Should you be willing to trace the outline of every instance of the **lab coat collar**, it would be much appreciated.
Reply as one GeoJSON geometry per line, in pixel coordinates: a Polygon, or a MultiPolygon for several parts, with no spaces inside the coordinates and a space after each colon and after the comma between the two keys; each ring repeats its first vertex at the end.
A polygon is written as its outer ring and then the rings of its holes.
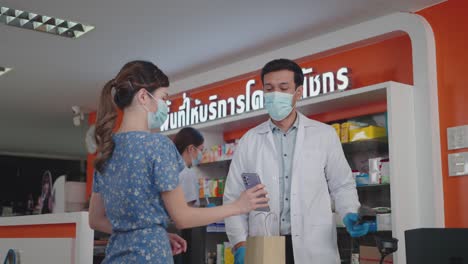
{"type": "MultiPolygon", "coordinates": [[[[302,129],[308,127],[316,126],[318,122],[310,119],[305,116],[299,112],[297,110],[298,118],[298,129],[302,129]]],[[[271,120],[269,120],[265,122],[256,127],[256,129],[255,129],[258,134],[265,134],[271,132],[272,132],[270,124],[271,120]]]]}

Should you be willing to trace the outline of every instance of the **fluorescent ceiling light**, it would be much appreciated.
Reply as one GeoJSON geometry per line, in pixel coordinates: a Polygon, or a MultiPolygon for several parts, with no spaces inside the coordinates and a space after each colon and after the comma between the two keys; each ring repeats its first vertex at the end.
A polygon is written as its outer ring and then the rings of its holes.
{"type": "Polygon", "coordinates": [[[1,76],[11,70],[13,69],[11,68],[1,67],[0,65],[0,76],[1,76]]]}
{"type": "Polygon", "coordinates": [[[6,7],[0,6],[0,22],[10,26],[13,26],[53,34],[70,38],[77,38],[94,29],[94,26],[87,25],[76,22],[38,14],[6,7]]]}

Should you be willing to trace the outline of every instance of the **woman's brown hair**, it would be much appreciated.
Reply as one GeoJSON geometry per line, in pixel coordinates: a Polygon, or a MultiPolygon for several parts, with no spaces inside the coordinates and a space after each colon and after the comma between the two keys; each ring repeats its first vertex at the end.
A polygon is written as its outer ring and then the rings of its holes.
{"type": "Polygon", "coordinates": [[[188,146],[193,145],[196,147],[198,147],[204,143],[204,138],[202,134],[198,130],[191,127],[186,127],[182,129],[175,136],[173,141],[178,151],[181,155],[186,150],[188,146]]]}
{"type": "Polygon", "coordinates": [[[156,89],[169,86],[169,79],[157,66],[150,62],[144,61],[133,61],[124,65],[115,78],[107,82],[103,88],[101,94],[97,114],[95,137],[97,145],[97,156],[94,163],[95,169],[101,173],[104,169],[106,163],[112,155],[115,145],[112,136],[118,114],[117,108],[122,110],[130,105],[136,93],[141,89],[146,89],[149,93],[153,93],[156,89]]]}

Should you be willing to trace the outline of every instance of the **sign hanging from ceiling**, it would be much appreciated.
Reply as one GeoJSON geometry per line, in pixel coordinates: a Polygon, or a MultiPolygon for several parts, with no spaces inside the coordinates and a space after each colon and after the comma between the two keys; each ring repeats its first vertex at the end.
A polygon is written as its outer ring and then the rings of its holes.
{"type": "MultiPolygon", "coordinates": [[[[199,99],[191,98],[185,93],[182,94],[182,102],[177,111],[170,112],[168,118],[161,128],[161,131],[167,131],[212,121],[230,116],[238,115],[249,112],[259,110],[264,108],[264,95],[263,90],[253,89],[257,81],[254,79],[249,79],[245,85],[245,93],[225,99],[219,99],[217,94],[209,95],[209,103],[204,103],[199,99]]],[[[349,88],[351,83],[349,75],[350,71],[349,67],[343,67],[335,72],[328,72],[315,75],[312,68],[303,68],[304,77],[302,98],[304,99],[326,94],[343,91],[349,88]]],[[[172,105],[172,101],[167,101],[168,105],[172,105]]]]}

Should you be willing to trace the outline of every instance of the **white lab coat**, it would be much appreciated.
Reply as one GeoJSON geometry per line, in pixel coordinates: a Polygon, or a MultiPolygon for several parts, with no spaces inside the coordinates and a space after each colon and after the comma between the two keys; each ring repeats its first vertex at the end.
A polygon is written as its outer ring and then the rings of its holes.
{"type": "Polygon", "coordinates": [[[198,207],[199,205],[199,187],[198,178],[195,171],[193,169],[185,167],[184,170],[181,171],[179,175],[179,184],[182,188],[184,193],[186,202],[188,203],[195,202],[194,206],[198,207]]]}
{"type": "MultiPolygon", "coordinates": [[[[331,207],[331,199],[335,200],[335,208],[341,217],[351,212],[357,212],[360,205],[352,173],[344,155],[340,141],[333,127],[310,119],[298,113],[299,122],[292,170],[291,195],[291,231],[295,263],[302,264],[333,264],[340,263],[336,235],[336,226],[331,207]]],[[[279,161],[271,129],[267,121],[247,132],[240,141],[232,162],[225,187],[224,198],[224,203],[228,204],[238,198],[241,192],[245,190],[241,177],[243,172],[254,172],[258,173],[269,194],[271,212],[276,215],[275,219],[279,219],[280,213],[279,188],[279,180],[281,161],[279,161]]],[[[246,240],[248,236],[255,236],[260,234],[264,224],[257,221],[263,221],[261,217],[255,217],[259,212],[251,212],[250,214],[230,217],[225,220],[227,236],[233,245],[246,240]]],[[[267,228],[274,228],[268,233],[279,234],[279,220],[267,228]]]]}

